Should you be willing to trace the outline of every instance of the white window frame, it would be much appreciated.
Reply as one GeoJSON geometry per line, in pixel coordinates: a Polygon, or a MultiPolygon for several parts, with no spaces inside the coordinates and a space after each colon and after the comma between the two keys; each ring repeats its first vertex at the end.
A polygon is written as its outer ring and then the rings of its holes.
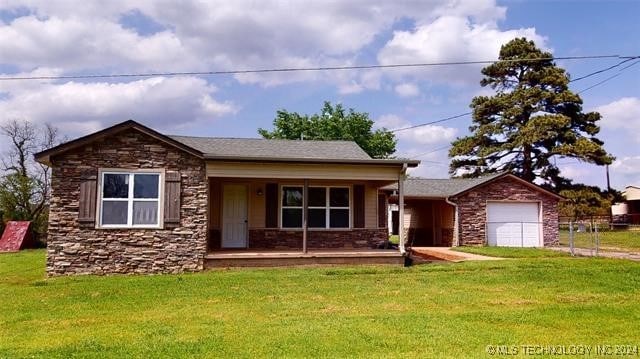
{"type": "MultiPolygon", "coordinates": [[[[325,189],[325,207],[312,206],[308,206],[307,209],[325,209],[325,227],[308,227],[309,230],[348,230],[352,229],[352,211],[351,209],[353,200],[351,186],[331,186],[313,185],[308,188],[321,188],[325,189]],[[348,190],[348,201],[349,205],[346,207],[332,207],[330,204],[330,193],[332,188],[344,188],[348,190]],[[348,210],[348,227],[331,227],[330,218],[330,213],[331,209],[344,209],[348,210]]],[[[280,186],[279,207],[279,227],[284,230],[298,230],[303,228],[301,227],[283,227],[283,209],[301,209],[302,222],[304,225],[304,201],[308,194],[304,190],[304,186],[297,184],[285,184],[280,186]],[[303,206],[284,206],[282,200],[285,187],[301,188],[303,195],[303,206]]]]}
{"type": "Polygon", "coordinates": [[[162,169],[139,169],[135,170],[119,169],[100,169],[98,178],[99,178],[97,191],[98,195],[96,209],[96,228],[107,229],[159,229],[163,228],[164,211],[164,177],[165,171],[162,169]],[[103,198],[103,192],[104,176],[108,174],[129,175],[128,198],[103,198]],[[159,176],[158,183],[158,199],[140,198],[134,198],[134,176],[143,174],[154,174],[159,176]],[[102,224],[102,213],[104,201],[118,201],[127,202],[127,224],[102,224]],[[157,222],[153,224],[133,224],[133,206],[134,202],[158,202],[157,222]]]}

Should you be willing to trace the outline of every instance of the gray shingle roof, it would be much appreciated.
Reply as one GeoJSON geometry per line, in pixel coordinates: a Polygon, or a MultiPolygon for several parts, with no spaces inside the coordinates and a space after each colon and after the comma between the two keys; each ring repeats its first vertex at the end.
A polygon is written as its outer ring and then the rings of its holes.
{"type": "MultiPolygon", "coordinates": [[[[452,196],[466,191],[479,185],[489,181],[497,177],[504,175],[504,173],[496,173],[476,178],[433,179],[419,178],[406,178],[404,190],[406,197],[441,198],[452,196]]],[[[388,190],[393,190],[397,189],[397,185],[384,187],[388,190]]]]}
{"type": "Polygon", "coordinates": [[[371,160],[371,157],[354,142],[348,141],[273,140],[252,138],[221,138],[178,136],[168,136],[171,138],[201,152],[206,156],[213,157],[243,157],[273,159],[307,159],[330,160],[371,160]]]}

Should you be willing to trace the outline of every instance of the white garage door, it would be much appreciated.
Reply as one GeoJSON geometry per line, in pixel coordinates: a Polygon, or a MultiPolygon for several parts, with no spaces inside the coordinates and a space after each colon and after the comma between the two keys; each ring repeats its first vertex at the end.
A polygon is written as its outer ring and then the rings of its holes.
{"type": "Polygon", "coordinates": [[[487,240],[489,246],[526,247],[536,247],[541,246],[540,235],[539,210],[539,203],[525,202],[489,202],[487,205],[487,240]]]}

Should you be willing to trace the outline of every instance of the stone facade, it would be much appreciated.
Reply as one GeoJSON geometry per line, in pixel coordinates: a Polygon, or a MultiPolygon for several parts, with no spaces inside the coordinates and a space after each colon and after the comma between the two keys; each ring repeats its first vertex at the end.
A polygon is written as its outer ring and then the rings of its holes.
{"type": "Polygon", "coordinates": [[[486,209],[487,201],[531,201],[540,202],[542,211],[543,239],[545,246],[558,244],[558,199],[542,192],[531,188],[512,178],[506,177],[470,191],[452,199],[458,206],[459,216],[459,235],[460,245],[484,245],[486,240],[485,226],[487,215],[486,209]]]}
{"type": "Polygon", "coordinates": [[[52,195],[50,211],[47,257],[47,271],[48,275],[131,273],[176,273],[202,270],[206,247],[208,215],[208,188],[204,161],[194,156],[133,129],[129,129],[114,135],[109,136],[51,158],[52,168],[52,195]],[[122,169],[161,169],[179,172],[181,179],[180,186],[181,192],[180,223],[176,228],[152,229],[96,229],[94,223],[82,224],[78,221],[80,186],[84,179],[97,176],[99,168],[122,169]]]}
{"type": "MultiPolygon", "coordinates": [[[[326,230],[309,230],[307,236],[307,246],[311,249],[328,249],[351,248],[375,248],[380,244],[388,240],[388,230],[385,228],[377,229],[326,230]]],[[[250,229],[248,238],[249,248],[254,249],[302,249],[302,241],[303,233],[301,230],[295,231],[291,231],[276,229],[250,229]]]]}

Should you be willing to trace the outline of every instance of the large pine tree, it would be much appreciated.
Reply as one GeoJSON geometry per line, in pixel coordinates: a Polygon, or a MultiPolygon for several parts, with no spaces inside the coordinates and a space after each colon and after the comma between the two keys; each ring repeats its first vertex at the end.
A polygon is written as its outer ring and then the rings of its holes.
{"type": "Polygon", "coordinates": [[[455,139],[449,152],[451,158],[450,173],[455,176],[475,177],[487,173],[507,170],[531,182],[537,179],[552,187],[558,188],[569,182],[561,176],[554,159],[565,157],[599,165],[609,164],[613,158],[603,149],[603,142],[595,137],[600,130],[597,124],[601,116],[596,112],[583,113],[581,97],[569,89],[570,76],[552,60],[553,55],[537,48],[533,42],[523,38],[517,38],[502,46],[498,61],[482,69],[481,87],[489,86],[496,91],[494,96],[475,96],[470,106],[473,110],[473,121],[470,127],[471,135],[455,139]]]}

